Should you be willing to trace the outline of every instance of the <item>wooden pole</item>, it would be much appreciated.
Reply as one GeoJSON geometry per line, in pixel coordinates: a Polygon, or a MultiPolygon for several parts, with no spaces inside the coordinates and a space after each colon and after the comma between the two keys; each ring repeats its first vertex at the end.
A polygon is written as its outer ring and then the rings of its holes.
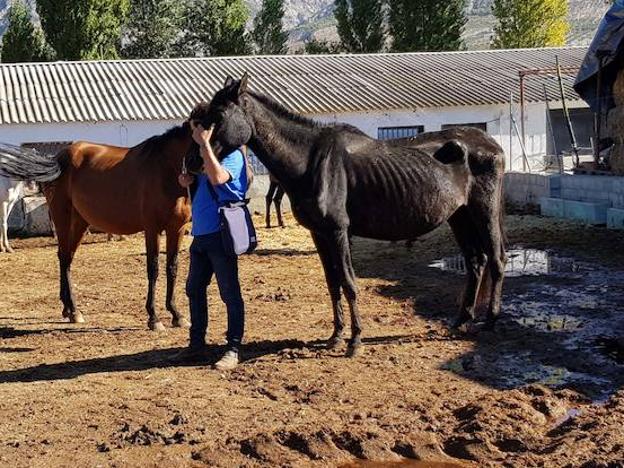
{"type": "Polygon", "coordinates": [[[557,54],[555,57],[556,61],[556,67],[563,110],[572,147],[575,157],[575,167],[578,167],[580,163],[579,155],[579,151],[575,134],[572,125],[569,112],[567,105],[563,84],[561,69],[559,62],[559,58],[557,54]]]}
{"type": "Polygon", "coordinates": [[[557,160],[559,168],[559,172],[563,174],[563,162],[558,152],[557,148],[556,139],[552,122],[551,116],[551,112],[547,90],[545,84],[543,84],[543,89],[545,102],[547,113],[546,112],[547,118],[547,122],[552,142],[554,154],[557,160]]]}

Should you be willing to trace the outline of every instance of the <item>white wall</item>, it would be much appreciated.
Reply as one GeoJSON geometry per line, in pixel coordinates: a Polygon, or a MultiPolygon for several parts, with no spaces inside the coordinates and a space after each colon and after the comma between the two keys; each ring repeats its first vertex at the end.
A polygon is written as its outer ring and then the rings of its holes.
{"type": "MultiPolygon", "coordinates": [[[[318,120],[325,122],[345,122],[356,126],[372,137],[377,137],[377,131],[378,127],[412,126],[423,125],[426,131],[436,131],[441,129],[444,124],[487,123],[487,132],[495,138],[506,153],[506,170],[523,170],[523,159],[519,139],[513,130],[510,154],[510,128],[509,105],[499,105],[450,107],[443,108],[417,109],[411,112],[401,111],[391,111],[383,113],[358,113],[317,116],[318,120]]],[[[546,128],[546,109],[543,103],[527,104],[525,115],[526,148],[532,168],[536,168],[541,160],[540,156],[546,154],[547,143],[546,128]]],[[[514,105],[514,115],[520,131],[520,115],[519,106],[514,105]]]]}
{"type": "MultiPolygon", "coordinates": [[[[371,112],[315,115],[310,116],[324,123],[343,122],[354,125],[372,137],[377,137],[378,127],[394,127],[424,125],[425,131],[439,131],[444,124],[453,124],[486,122],[488,132],[499,142],[506,154],[506,170],[524,171],[523,157],[519,141],[513,130],[510,144],[510,129],[509,106],[505,104],[482,106],[468,106],[422,109],[407,111],[371,112]]],[[[149,137],[163,132],[182,122],[175,120],[160,120],[156,121],[134,121],[87,123],[0,125],[0,142],[19,144],[27,142],[39,142],[85,140],[123,146],[132,146],[149,137]]],[[[526,146],[532,171],[539,171],[547,150],[547,134],[546,107],[544,103],[533,103],[526,106],[525,120],[526,146]]],[[[520,111],[518,105],[514,105],[514,115],[520,129],[520,111]]],[[[571,107],[580,107],[582,103],[571,103],[571,107]]]]}
{"type": "Polygon", "coordinates": [[[151,121],[92,122],[84,123],[58,123],[36,124],[0,125],[0,142],[18,145],[23,143],[85,140],[100,143],[123,146],[132,146],[154,135],[162,133],[173,126],[182,123],[174,120],[157,120],[151,121]]]}

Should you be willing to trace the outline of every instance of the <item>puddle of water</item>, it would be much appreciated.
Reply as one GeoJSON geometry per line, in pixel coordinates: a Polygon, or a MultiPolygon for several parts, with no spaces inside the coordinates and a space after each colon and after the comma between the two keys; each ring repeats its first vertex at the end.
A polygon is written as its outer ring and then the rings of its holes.
{"type": "Polygon", "coordinates": [[[339,466],[339,468],[402,468],[406,467],[413,468],[465,468],[466,465],[456,464],[458,463],[427,461],[407,460],[397,461],[381,461],[360,460],[339,466]]]}
{"type": "MultiPolygon", "coordinates": [[[[516,248],[507,251],[508,261],[505,270],[506,277],[536,276],[549,275],[555,273],[577,273],[583,269],[574,259],[568,258],[558,257],[546,251],[533,249],[528,249],[516,248]]],[[[466,270],[463,254],[450,257],[444,258],[429,265],[431,267],[446,271],[465,274],[466,270]]]]}
{"type": "Polygon", "coordinates": [[[596,344],[599,351],[604,355],[612,359],[620,365],[624,365],[624,337],[619,339],[608,337],[601,337],[596,340],[596,344]]]}

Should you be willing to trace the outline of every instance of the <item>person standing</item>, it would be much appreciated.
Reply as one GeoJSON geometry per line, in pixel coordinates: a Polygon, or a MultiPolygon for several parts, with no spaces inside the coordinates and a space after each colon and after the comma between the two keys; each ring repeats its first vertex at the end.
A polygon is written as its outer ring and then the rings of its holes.
{"type": "Polygon", "coordinates": [[[208,322],[207,288],[215,275],[221,298],[227,307],[227,345],[225,353],[215,364],[215,368],[222,370],[234,369],[240,361],[240,351],[244,330],[244,307],[238,275],[238,257],[225,252],[221,236],[219,210],[220,204],[243,200],[248,187],[248,177],[246,161],[243,152],[239,149],[225,155],[220,160],[216,157],[210,144],[213,128],[207,129],[191,121],[194,141],[199,145],[204,165],[203,172],[196,175],[184,174],[179,175],[179,184],[186,188],[191,187],[192,195],[192,234],[194,238],[190,250],[190,267],[186,287],[186,291],[189,301],[191,322],[189,346],[177,356],[177,360],[198,361],[206,358],[206,334],[208,322]]]}

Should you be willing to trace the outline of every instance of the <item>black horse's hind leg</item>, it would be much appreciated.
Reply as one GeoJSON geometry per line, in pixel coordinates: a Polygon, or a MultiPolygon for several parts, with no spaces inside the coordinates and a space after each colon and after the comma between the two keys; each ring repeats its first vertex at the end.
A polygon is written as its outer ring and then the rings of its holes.
{"type": "Polygon", "coordinates": [[[281,185],[278,185],[276,194],[275,195],[273,200],[275,205],[278,221],[279,226],[283,228],[284,227],[285,227],[282,216],[281,203],[285,192],[281,185]]]}
{"type": "Polygon", "coordinates": [[[146,308],[148,315],[148,327],[154,331],[163,331],[165,328],[158,318],[155,309],[155,300],[154,302],[156,283],[159,271],[159,254],[160,234],[158,230],[146,230],[145,233],[147,264],[148,290],[146,302],[146,308]]]}
{"type": "Polygon", "coordinates": [[[352,264],[351,251],[348,232],[345,228],[344,230],[333,231],[328,238],[328,243],[330,250],[332,260],[337,268],[342,288],[350,308],[351,326],[352,333],[347,350],[347,356],[352,357],[358,355],[361,350],[361,323],[357,300],[358,291],[356,281],[355,273],[352,264]]]}
{"type": "Polygon", "coordinates": [[[475,307],[478,293],[487,259],[484,253],[476,226],[472,220],[466,207],[460,207],[448,221],[457,242],[463,254],[466,267],[466,284],[462,297],[458,316],[453,324],[453,328],[457,328],[469,321],[475,319],[475,307]]]}
{"type": "Polygon", "coordinates": [[[502,202],[501,189],[497,188],[492,192],[488,191],[479,196],[480,203],[469,207],[480,236],[484,251],[488,259],[486,267],[483,288],[489,289],[478,294],[489,298],[485,329],[492,330],[500,312],[502,291],[506,258],[504,242],[502,202]]]}
{"type": "Polygon", "coordinates": [[[277,182],[271,180],[270,183],[269,189],[265,197],[266,205],[266,227],[269,228],[271,227],[271,219],[270,214],[271,206],[272,200],[273,202],[274,195],[279,186],[277,182]]]}
{"type": "Polygon", "coordinates": [[[312,237],[315,244],[324,269],[326,280],[332,303],[334,322],[334,329],[333,333],[327,342],[327,347],[330,349],[334,348],[342,342],[344,330],[344,316],[341,298],[341,285],[340,275],[332,259],[332,255],[330,246],[327,240],[318,234],[312,233],[312,237]]]}
{"type": "Polygon", "coordinates": [[[166,298],[166,307],[172,316],[172,326],[177,327],[186,328],[190,327],[190,323],[181,315],[177,308],[175,294],[175,287],[177,278],[178,266],[178,257],[181,241],[183,237],[183,228],[178,229],[171,229],[166,232],[166,252],[167,257],[166,264],[167,283],[166,298]]]}

